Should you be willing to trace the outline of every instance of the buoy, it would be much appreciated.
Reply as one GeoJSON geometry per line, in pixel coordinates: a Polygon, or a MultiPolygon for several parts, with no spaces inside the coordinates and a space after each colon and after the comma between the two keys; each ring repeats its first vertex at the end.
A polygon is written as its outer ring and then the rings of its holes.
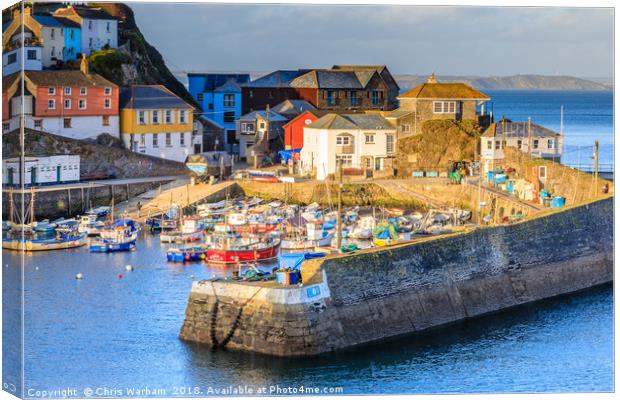
{"type": "Polygon", "coordinates": [[[75,277],[75,279],[80,280],[83,278],[83,274],[81,273],[77,273],[75,277]]]}
{"type": "Polygon", "coordinates": [[[194,275],[190,275],[190,277],[193,281],[194,279],[194,275]]]}
{"type": "Polygon", "coordinates": [[[134,267],[133,266],[128,264],[128,265],[125,266],[125,270],[128,271],[133,271],[134,269],[134,267]]]}
{"type": "Polygon", "coordinates": [[[120,279],[124,276],[123,275],[119,273],[118,276],[119,280],[120,279]]]}
{"type": "Polygon", "coordinates": [[[37,266],[36,265],[35,270],[39,270],[39,267],[37,266]]]}

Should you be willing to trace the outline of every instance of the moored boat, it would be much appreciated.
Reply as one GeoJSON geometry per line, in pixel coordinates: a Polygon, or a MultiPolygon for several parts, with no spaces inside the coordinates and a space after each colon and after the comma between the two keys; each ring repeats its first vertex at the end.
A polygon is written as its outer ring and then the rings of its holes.
{"type": "Polygon", "coordinates": [[[280,238],[276,236],[272,236],[260,239],[252,236],[238,238],[224,237],[216,239],[213,246],[208,249],[206,255],[207,262],[215,263],[232,264],[247,261],[258,261],[276,258],[278,255],[280,244],[280,238]]]}
{"type": "Polygon", "coordinates": [[[76,236],[72,235],[59,235],[55,238],[35,239],[17,239],[5,238],[2,242],[2,248],[11,250],[28,251],[37,251],[58,250],[74,248],[82,246],[87,243],[86,233],[83,233],[76,236]]]}

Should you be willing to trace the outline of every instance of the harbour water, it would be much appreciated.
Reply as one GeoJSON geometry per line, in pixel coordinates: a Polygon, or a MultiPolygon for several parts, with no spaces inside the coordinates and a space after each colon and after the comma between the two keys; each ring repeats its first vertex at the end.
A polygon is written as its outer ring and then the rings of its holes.
{"type": "MultiPolygon", "coordinates": [[[[80,398],[86,389],[106,388],[93,396],[132,396],[128,389],[164,390],[139,394],[167,396],[216,395],[211,390],[228,390],[232,387],[270,388],[307,387],[331,388],[345,394],[451,393],[613,391],[613,308],[612,287],[606,286],[521,307],[490,316],[434,331],[318,357],[289,360],[225,351],[212,352],[207,348],[179,341],[178,336],[192,280],[230,274],[234,269],[204,264],[172,264],[165,261],[164,248],[156,236],[142,231],[135,252],[91,255],[86,247],[74,250],[26,254],[24,271],[24,351],[25,397],[39,397],[36,391],[75,388],[80,398]],[[83,273],[83,279],[75,280],[76,273],[83,273]],[[125,265],[133,265],[134,271],[126,271],[125,265]]],[[[9,332],[18,332],[21,321],[16,317],[19,309],[20,254],[3,250],[3,278],[5,353],[15,354],[15,346],[20,346],[19,337],[6,340],[9,332]]],[[[4,357],[3,366],[7,375],[19,368],[19,357],[4,357]]],[[[592,124],[591,132],[613,132],[610,118],[592,124]]],[[[611,113],[604,94],[592,94],[601,106],[592,112],[596,114],[611,113]]],[[[587,135],[588,129],[565,119],[565,132],[582,130],[579,135],[587,135]]],[[[523,120],[516,116],[522,94],[514,93],[514,112],[505,111],[506,117],[523,120]]],[[[564,103],[567,115],[571,108],[561,99],[547,107],[559,110],[560,103],[564,103]]],[[[502,95],[493,93],[497,113],[502,95]]],[[[530,99],[528,109],[537,109],[530,99]]]]}

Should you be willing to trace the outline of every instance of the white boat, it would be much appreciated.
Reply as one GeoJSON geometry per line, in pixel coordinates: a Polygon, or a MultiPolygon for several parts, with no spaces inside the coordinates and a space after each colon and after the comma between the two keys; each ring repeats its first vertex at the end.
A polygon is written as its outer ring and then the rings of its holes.
{"type": "Polygon", "coordinates": [[[160,241],[163,243],[191,242],[199,240],[203,237],[204,229],[201,223],[197,220],[193,218],[184,218],[181,222],[181,228],[176,231],[162,232],[160,235],[160,241]]]}
{"type": "Polygon", "coordinates": [[[311,239],[308,237],[302,237],[298,238],[292,237],[282,239],[281,244],[281,248],[289,250],[310,249],[314,249],[316,247],[326,247],[330,246],[332,241],[334,237],[334,232],[322,231],[322,237],[318,239],[311,239]]]}
{"type": "Polygon", "coordinates": [[[96,236],[100,234],[100,230],[105,226],[105,223],[97,220],[98,216],[95,212],[80,216],[80,223],[79,221],[78,231],[81,233],[85,233],[89,236],[96,236]]]}
{"type": "Polygon", "coordinates": [[[226,222],[228,225],[232,225],[236,226],[240,225],[244,225],[248,223],[248,217],[246,214],[240,213],[231,213],[226,216],[226,222]]]}
{"type": "Polygon", "coordinates": [[[348,235],[349,238],[358,239],[368,239],[372,238],[372,234],[373,230],[376,226],[375,218],[371,216],[366,216],[361,218],[354,226],[350,231],[348,235]]]}

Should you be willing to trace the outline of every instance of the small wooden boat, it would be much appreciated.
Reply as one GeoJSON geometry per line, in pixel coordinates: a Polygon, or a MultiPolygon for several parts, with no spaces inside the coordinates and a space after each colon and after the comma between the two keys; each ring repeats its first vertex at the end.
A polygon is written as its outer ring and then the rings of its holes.
{"type": "Polygon", "coordinates": [[[39,251],[58,250],[74,248],[82,246],[87,243],[87,238],[85,232],[77,236],[67,235],[60,235],[55,238],[39,239],[3,239],[2,244],[3,249],[26,251],[30,252],[33,251],[39,251]]]}

